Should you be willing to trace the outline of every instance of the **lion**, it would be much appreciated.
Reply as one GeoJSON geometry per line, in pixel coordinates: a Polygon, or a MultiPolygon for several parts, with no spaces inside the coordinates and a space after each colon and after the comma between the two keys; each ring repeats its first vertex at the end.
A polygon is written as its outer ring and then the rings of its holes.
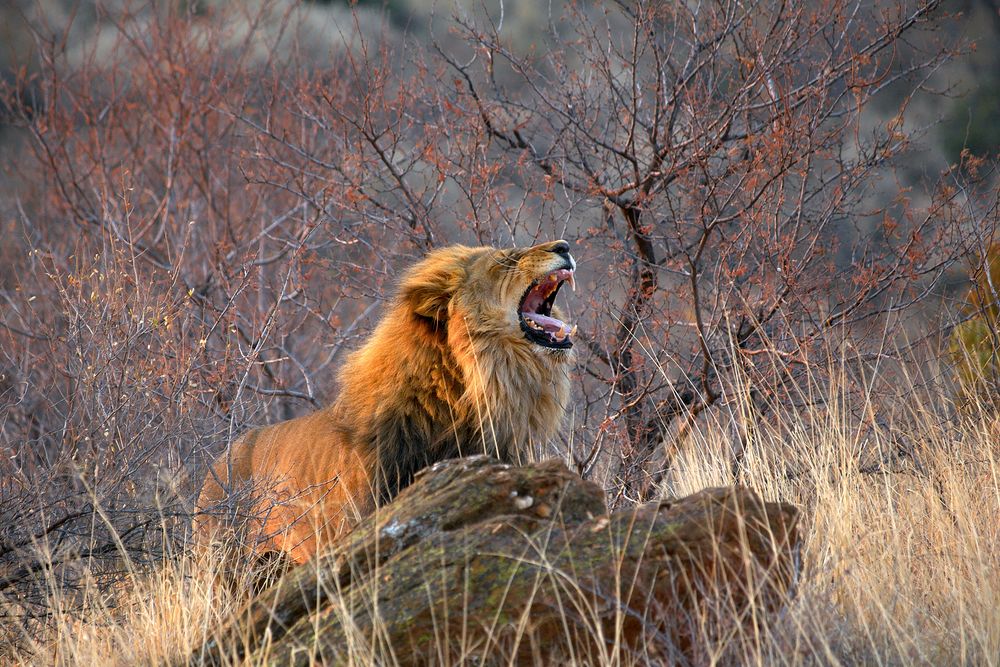
{"type": "Polygon", "coordinates": [[[301,564],[313,556],[321,544],[329,544],[409,484],[418,470],[445,459],[482,452],[515,464],[532,445],[551,439],[562,423],[569,396],[573,339],[577,329],[566,324],[554,301],[563,283],[573,287],[576,265],[567,242],[560,240],[524,248],[502,249],[456,245],[433,251],[403,275],[393,301],[365,344],[350,355],[339,374],[339,394],[330,406],[305,416],[248,431],[211,466],[197,502],[196,540],[210,540],[229,525],[217,512],[232,490],[250,485],[266,491],[253,501],[255,538],[251,549],[259,556],[275,554],[301,564]]]}

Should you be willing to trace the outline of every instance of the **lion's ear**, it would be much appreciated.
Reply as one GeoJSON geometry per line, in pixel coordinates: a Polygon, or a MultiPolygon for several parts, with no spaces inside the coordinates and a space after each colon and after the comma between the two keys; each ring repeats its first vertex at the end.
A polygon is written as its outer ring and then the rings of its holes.
{"type": "Polygon", "coordinates": [[[474,250],[461,246],[451,246],[431,253],[423,260],[408,271],[401,284],[399,294],[400,300],[408,305],[416,315],[436,320],[443,321],[447,319],[449,301],[466,279],[468,263],[474,250]]]}

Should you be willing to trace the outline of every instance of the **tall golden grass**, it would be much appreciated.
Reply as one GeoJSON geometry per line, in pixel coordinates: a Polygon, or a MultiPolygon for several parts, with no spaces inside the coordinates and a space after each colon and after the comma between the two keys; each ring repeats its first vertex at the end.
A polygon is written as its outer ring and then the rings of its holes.
{"type": "MultiPolygon", "coordinates": [[[[707,648],[707,664],[784,665],[998,665],[1000,659],[1000,416],[980,405],[952,406],[949,391],[932,381],[934,369],[912,363],[889,369],[882,365],[862,374],[834,368],[835,383],[817,383],[804,395],[816,406],[803,414],[789,413],[775,428],[757,427],[746,435],[739,479],[768,498],[794,502],[804,509],[800,578],[783,614],[755,625],[751,635],[728,637],[707,648]]],[[[49,631],[26,639],[15,659],[20,664],[89,665],[146,665],[183,662],[219,630],[240,601],[213,586],[217,561],[206,555],[181,554],[156,572],[133,575],[126,589],[110,591],[87,587],[83,594],[89,613],[83,618],[67,610],[80,608],[80,598],[62,599],[58,582],[52,582],[52,604],[57,616],[49,631]]],[[[680,495],[733,482],[731,423],[706,421],[692,429],[682,444],[664,493],[680,495]]],[[[365,665],[392,660],[372,637],[356,636],[348,648],[349,664],[365,665]]],[[[605,665],[633,664],[637,660],[610,650],[599,655],[575,656],[574,662],[605,665]]],[[[498,665],[506,663],[503,654],[493,654],[498,665]]],[[[731,414],[750,408],[736,405],[731,414]]]]}

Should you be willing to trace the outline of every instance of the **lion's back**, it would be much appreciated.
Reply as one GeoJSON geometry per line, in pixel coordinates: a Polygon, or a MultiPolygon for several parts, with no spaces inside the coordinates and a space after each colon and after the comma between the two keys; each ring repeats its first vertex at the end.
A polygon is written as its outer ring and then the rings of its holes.
{"type": "Polygon", "coordinates": [[[318,540],[337,538],[357,517],[370,511],[372,491],[364,454],[347,445],[332,426],[328,408],[305,416],[252,430],[239,437],[211,466],[198,499],[195,537],[202,544],[218,538],[218,530],[235,529],[247,531],[252,550],[260,553],[272,550],[288,552],[297,561],[303,561],[315,552],[318,540]],[[242,510],[229,502],[234,497],[242,510]]]}

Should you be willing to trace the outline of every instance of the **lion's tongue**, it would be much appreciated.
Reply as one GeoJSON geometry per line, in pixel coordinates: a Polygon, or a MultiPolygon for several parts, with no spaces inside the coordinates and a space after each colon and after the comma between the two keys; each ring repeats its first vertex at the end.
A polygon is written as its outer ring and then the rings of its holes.
{"type": "Polygon", "coordinates": [[[536,313],[526,313],[522,314],[525,319],[529,319],[541,326],[547,333],[555,333],[570,329],[567,325],[558,319],[536,313]]]}

